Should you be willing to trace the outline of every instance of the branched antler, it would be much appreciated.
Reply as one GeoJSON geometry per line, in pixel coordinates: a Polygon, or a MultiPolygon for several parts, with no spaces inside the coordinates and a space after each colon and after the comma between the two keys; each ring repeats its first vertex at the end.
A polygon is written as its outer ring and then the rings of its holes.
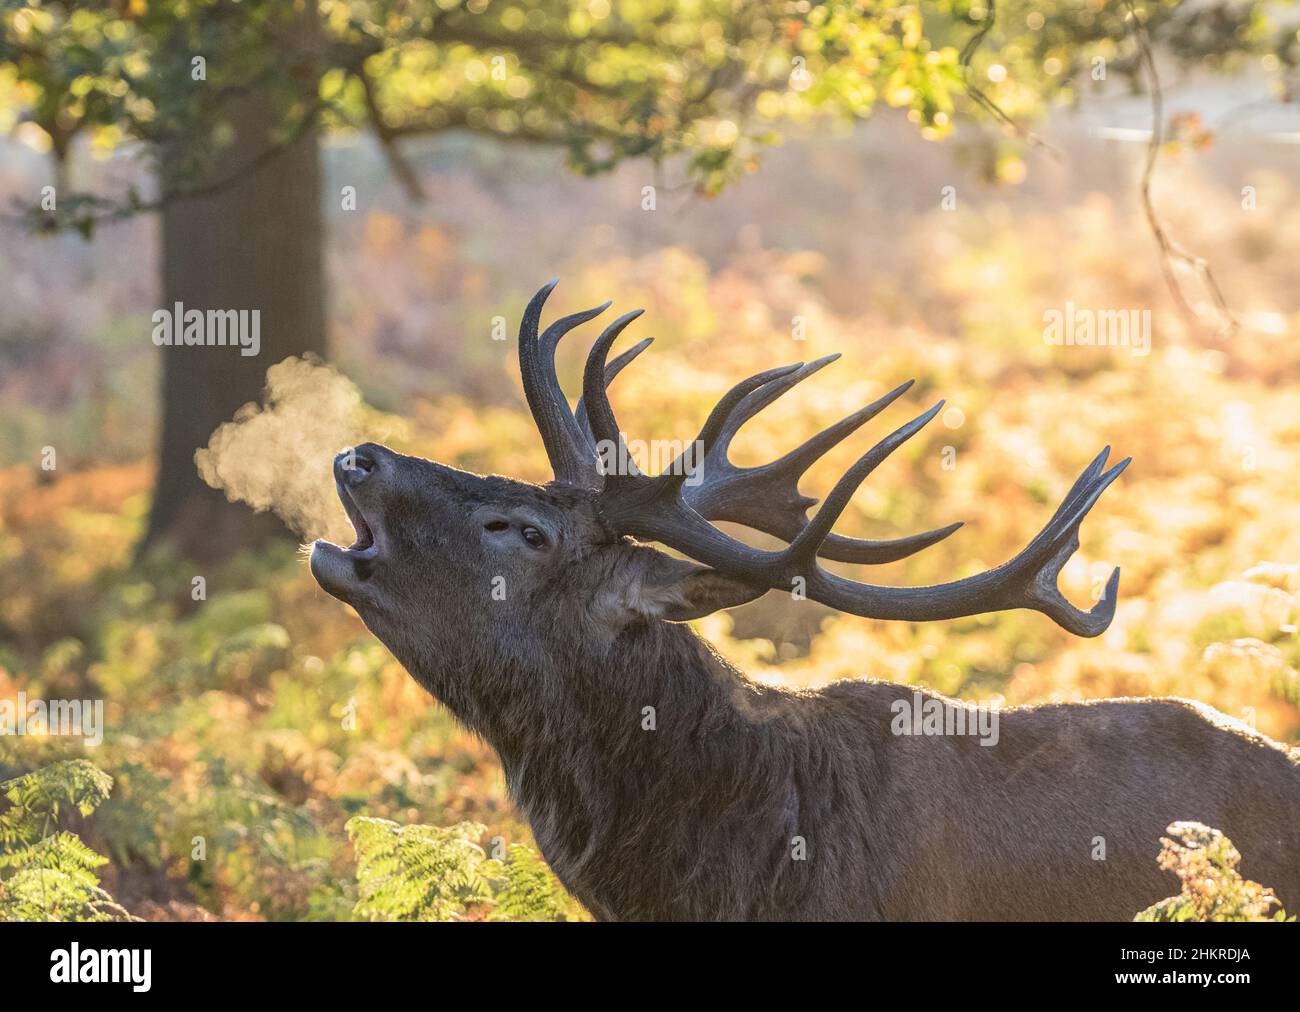
{"type": "MultiPolygon", "coordinates": [[[[728,459],[729,445],[739,427],[795,385],[840,357],[837,353],[812,362],[751,392],[737,405],[716,443],[707,450],[703,463],[704,482],[684,488],[685,501],[706,519],[736,522],[790,542],[808,525],[806,511],[818,501],[799,492],[798,481],[817,460],[912,387],[911,380],[819,433],[774,462],[757,467],[739,468],[728,459]]],[[[943,528],[898,539],[879,541],[851,539],[830,533],[820,546],[819,555],[830,560],[869,564],[885,563],[904,558],[947,537],[963,525],[959,522],[943,528]]]]}
{"type": "Polygon", "coordinates": [[[811,520],[805,513],[816,501],[798,492],[798,480],[816,460],[910,389],[909,381],[820,433],[777,460],[758,467],[738,468],[727,459],[731,440],[743,424],[797,384],[839,357],[835,356],[765,371],[736,384],[714,407],[695,442],[700,471],[693,472],[685,453],[657,477],[642,474],[631,460],[608,399],[607,387],[620,370],[648,346],[648,339],[609,362],[611,346],[641,311],[620,316],[600,335],[588,355],[578,413],[572,415],[555,377],[553,355],[560,336],[606,307],[561,319],[537,339],[536,332],[541,306],[554,281],[533,300],[521,331],[520,355],[529,399],[559,481],[598,487],[597,506],[608,524],[619,533],[661,542],[732,577],[766,588],[802,589],[806,597],[845,612],[874,618],[925,621],[1020,608],[1039,610],[1073,633],[1093,637],[1108,628],[1115,610],[1120,569],[1114,569],[1100,601],[1087,613],[1067,602],[1056,585],[1061,568],[1079,546],[1078,528],[1095,501],[1130,462],[1127,458],[1106,471],[1107,446],[1078,479],[1046,527],[1016,557],[999,567],[961,580],[920,588],[884,587],[850,581],[821,569],[816,559],[871,563],[900,559],[949,536],[960,524],[890,541],[866,541],[836,536],[831,530],[861,483],[893,452],[942,410],[943,400],[877,443],[843,475],[811,520]],[[778,551],[759,550],[720,531],[710,520],[732,521],[781,538],[788,546],[778,551]],[[603,450],[613,448],[613,464],[603,450]]]}

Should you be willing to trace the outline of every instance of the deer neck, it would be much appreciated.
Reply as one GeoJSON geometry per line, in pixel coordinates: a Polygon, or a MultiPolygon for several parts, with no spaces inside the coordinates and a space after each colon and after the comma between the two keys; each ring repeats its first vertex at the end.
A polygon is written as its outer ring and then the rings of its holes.
{"type": "Polygon", "coordinates": [[[685,626],[649,621],[629,630],[603,649],[593,650],[591,644],[576,638],[508,679],[512,691],[495,696],[482,716],[482,733],[499,753],[513,788],[526,793],[533,787],[527,782],[534,771],[549,780],[576,759],[599,765],[624,765],[635,755],[638,768],[668,763],[699,722],[708,720],[728,729],[741,723],[743,706],[758,688],[685,626]],[[517,691],[520,684],[531,686],[527,693],[517,691]]]}
{"type": "Polygon", "coordinates": [[[754,786],[782,780],[781,771],[770,769],[785,751],[770,740],[781,731],[773,709],[786,695],[749,681],[685,626],[652,621],[628,631],[600,654],[578,646],[507,682],[536,686],[536,693],[499,695],[482,716],[481,732],[501,757],[512,798],[526,814],[542,852],[567,886],[601,917],[647,915],[649,896],[671,894],[670,883],[651,883],[614,855],[638,851],[657,854],[671,868],[717,851],[697,834],[716,823],[717,812],[705,810],[721,796],[736,808],[770,805],[772,799],[755,797],[754,786]],[[694,827],[688,838],[682,835],[684,826],[694,827]]]}

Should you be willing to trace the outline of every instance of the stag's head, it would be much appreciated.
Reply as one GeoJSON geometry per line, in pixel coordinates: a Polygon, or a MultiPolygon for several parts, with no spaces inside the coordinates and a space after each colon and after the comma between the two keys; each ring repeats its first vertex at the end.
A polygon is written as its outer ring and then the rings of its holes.
{"type": "Polygon", "coordinates": [[[1115,569],[1100,601],[1087,613],[1070,604],[1056,588],[1057,574],[1078,545],[1078,527],[1093,504],[1129,461],[1105,469],[1106,449],[1084,471],[1044,529],[1011,562],[977,575],[925,588],[885,587],[851,581],[822,569],[817,559],[870,565],[900,559],[947,537],[961,524],[887,541],[850,539],[830,532],[858,486],[886,457],[940,411],[942,401],[877,443],[846,472],[811,519],[806,512],[817,501],[799,493],[798,480],[818,458],[906,392],[907,382],[767,465],[737,468],[727,457],[731,440],[743,422],[838,356],[766,371],[737,384],[713,409],[694,443],[659,476],[642,475],[630,458],[607,397],[609,382],[651,343],[648,338],[610,361],[612,344],[640,311],[618,318],[598,337],[587,358],[581,399],[574,410],[558,384],[554,360],[559,338],[609,305],[564,317],[539,333],[542,310],[555,281],[532,298],[521,324],[519,351],[525,393],[554,471],[554,480],[541,486],[498,476],[483,477],[368,443],[340,453],[335,462],[335,483],[358,537],[349,549],[318,541],[312,550],[311,570],[326,591],[354,606],[378,637],[406,661],[435,626],[446,633],[441,640],[493,655],[497,661],[524,660],[560,635],[612,645],[629,625],[689,619],[754,599],[771,589],[792,590],[847,613],[883,619],[934,620],[1015,608],[1037,609],[1074,634],[1094,637],[1108,626],[1114,614],[1119,573],[1115,569]],[[760,550],[721,531],[713,521],[737,523],[785,542],[780,550],[760,550]],[[682,560],[641,543],[653,540],[682,553],[682,560]]]}

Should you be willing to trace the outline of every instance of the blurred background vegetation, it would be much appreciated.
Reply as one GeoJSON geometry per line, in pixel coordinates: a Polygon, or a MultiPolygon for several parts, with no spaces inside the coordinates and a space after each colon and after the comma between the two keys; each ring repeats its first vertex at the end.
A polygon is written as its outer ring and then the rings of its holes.
{"type": "MultiPolygon", "coordinates": [[[[1299,44],[1290,4],[1139,4],[1166,85],[1153,196],[1172,236],[1209,261],[1240,328],[1225,337],[1203,279],[1180,272],[1192,317],[1171,296],[1139,195],[1153,112],[1124,3],[981,4],[478,3],[120,3],[16,4],[0,11],[0,203],[9,209],[0,260],[0,697],[104,698],[109,728],[97,749],[52,736],[0,736],[0,782],[45,769],[74,772],[8,787],[18,848],[35,818],[72,890],[63,908],[168,919],[581,916],[514,844],[530,844],[492,753],[424,695],[351,612],[316,588],[293,544],[199,482],[192,456],[287,354],[322,353],[358,384],[399,447],[467,468],[545,480],[546,460],[523,405],[511,341],[493,340],[496,317],[514,329],[527,296],[558,273],[557,312],[600,303],[643,308],[656,347],[618,382],[619,419],[637,438],[687,439],[719,395],[745,374],[838,351],[845,358],[747,426],[734,458],[763,461],[912,376],[909,408],[948,398],[949,410],[871,479],[838,529],[847,535],[888,536],[966,520],[963,530],[921,556],[872,572],[880,582],[936,583],[1004,562],[1031,536],[1100,445],[1136,460],[1088,522],[1061,586],[1086,603],[1115,563],[1124,571],[1116,623],[1098,640],[1076,641],[1035,614],[1007,613],[933,625],[875,623],[773,598],[699,623],[700,630],[752,676],[795,687],[866,675],[1004,703],[1170,693],[1203,700],[1284,741],[1300,742],[1300,391],[1300,296],[1292,250],[1300,239],[1300,119],[1290,97],[1299,44]],[[263,356],[253,360],[161,355],[149,340],[151,312],[173,302],[264,307],[263,356]],[[1153,310],[1152,353],[1046,345],[1044,312],[1077,307],[1153,310]],[[433,896],[412,892],[410,874],[455,867],[433,896]],[[82,768],[50,765],[84,758],[112,777],[111,789],[82,768]],[[204,88],[187,88],[198,52],[208,53],[204,88]],[[57,186],[58,207],[40,208],[44,185],[57,186]],[[358,859],[385,883],[355,879],[358,859]]],[[[823,494],[872,434],[838,448],[805,487],[823,494]]],[[[562,378],[575,390],[584,341],[561,349],[562,378]]]]}

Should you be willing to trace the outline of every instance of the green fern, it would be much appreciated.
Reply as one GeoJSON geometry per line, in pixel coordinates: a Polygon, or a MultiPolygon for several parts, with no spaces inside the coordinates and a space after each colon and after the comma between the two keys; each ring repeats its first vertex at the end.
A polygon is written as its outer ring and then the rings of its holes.
{"type": "Polygon", "coordinates": [[[463,920],[469,908],[490,898],[490,890],[482,869],[487,857],[474,840],[482,836],[485,827],[465,822],[445,829],[423,825],[400,826],[387,820],[356,816],[345,825],[357,854],[357,874],[360,896],[354,912],[372,920],[463,920]]]}
{"type": "Polygon", "coordinates": [[[110,794],[113,779],[87,760],[71,760],[53,763],[31,773],[0,783],[0,795],[12,806],[0,814],[0,848],[32,843],[46,835],[50,826],[57,822],[63,809],[72,806],[84,816],[91,814],[110,794]]]}
{"type": "Polygon", "coordinates": [[[505,861],[492,862],[501,869],[500,875],[494,878],[496,885],[495,906],[490,915],[490,920],[547,921],[560,921],[585,919],[586,915],[579,904],[564,889],[539,854],[523,844],[512,844],[508,847],[505,861]]]}
{"type": "Polygon", "coordinates": [[[0,796],[7,805],[0,813],[0,920],[102,921],[131,919],[101,886],[95,870],[108,862],[74,834],[57,828],[61,816],[70,808],[87,817],[109,796],[113,779],[84,759],[53,763],[26,775],[0,782],[0,796]]]}
{"type": "Polygon", "coordinates": [[[467,822],[444,828],[425,825],[402,826],[387,820],[356,816],[346,826],[357,857],[357,878],[360,896],[353,912],[371,920],[415,921],[420,920],[571,920],[585,917],[581,907],[567,894],[540,857],[526,845],[512,844],[503,860],[490,858],[477,842],[487,830],[483,825],[467,822]]]}

